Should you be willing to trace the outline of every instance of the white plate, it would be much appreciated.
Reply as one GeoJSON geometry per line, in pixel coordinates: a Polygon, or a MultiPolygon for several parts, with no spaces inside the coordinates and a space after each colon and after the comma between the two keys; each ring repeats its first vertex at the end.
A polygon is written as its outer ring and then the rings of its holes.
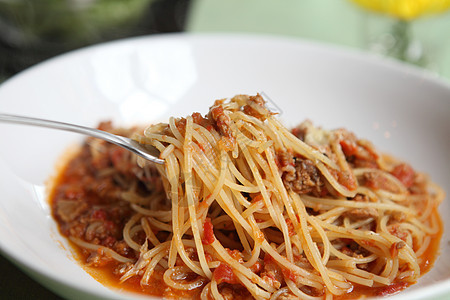
{"type": "MultiPolygon", "coordinates": [[[[450,86],[415,68],[354,52],[296,40],[271,37],[239,35],[192,35],[176,34],[131,39],[88,48],[55,58],[28,70],[11,79],[0,87],[0,111],[41,117],[92,126],[105,119],[112,119],[119,125],[140,123],[146,124],[167,119],[168,115],[184,116],[194,111],[205,113],[213,100],[241,93],[265,92],[281,112],[280,116],[289,127],[307,118],[327,128],[346,127],[360,136],[371,140],[381,149],[410,162],[417,169],[429,173],[435,181],[450,192],[450,169],[448,155],[450,151],[450,86]]],[[[73,260],[65,240],[59,234],[50,213],[44,184],[53,173],[57,160],[68,146],[80,141],[81,137],[71,133],[13,125],[0,124],[0,135],[2,142],[0,149],[0,243],[2,251],[24,268],[35,278],[66,298],[95,297],[124,298],[125,294],[104,287],[92,278],[73,260]]],[[[405,292],[397,299],[415,299],[450,294],[450,248],[449,244],[450,222],[445,221],[445,232],[442,242],[442,253],[433,269],[405,292]]],[[[447,201],[440,206],[445,220],[450,214],[447,201]]]]}

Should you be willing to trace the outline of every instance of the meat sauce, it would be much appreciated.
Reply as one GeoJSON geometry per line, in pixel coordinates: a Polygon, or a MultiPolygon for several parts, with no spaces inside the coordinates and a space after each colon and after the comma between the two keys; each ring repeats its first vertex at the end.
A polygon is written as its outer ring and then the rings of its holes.
{"type": "MultiPolygon", "coordinates": [[[[121,255],[134,260],[138,260],[138,253],[127,246],[123,239],[122,231],[127,221],[132,217],[133,213],[129,203],[121,199],[120,194],[127,190],[127,181],[132,179],[139,174],[139,169],[133,170],[138,165],[130,165],[127,151],[111,144],[103,143],[94,147],[103,149],[98,153],[92,153],[92,140],[88,140],[77,153],[73,153],[70,157],[66,157],[67,163],[59,168],[57,177],[53,179],[50,200],[53,216],[57,223],[61,234],[69,238],[73,237],[90,243],[110,248],[121,255]]],[[[74,251],[75,257],[80,261],[80,265],[95,279],[106,286],[119,290],[173,299],[184,298],[199,299],[202,288],[186,291],[173,289],[165,284],[163,280],[164,270],[155,270],[148,285],[141,285],[139,276],[132,277],[123,282],[119,282],[122,275],[120,271],[125,265],[114,260],[100,251],[87,250],[68,240],[74,251]]],[[[215,270],[214,275],[221,283],[221,290],[223,294],[233,295],[234,299],[249,299],[250,295],[247,290],[229,278],[236,278],[227,265],[223,264],[215,270]]],[[[144,179],[151,181],[147,187],[140,187],[144,194],[148,193],[147,189],[163,189],[158,177],[144,179]]],[[[206,232],[211,233],[205,236],[204,244],[210,244],[214,238],[212,223],[208,220],[205,224],[206,232]]],[[[138,243],[143,243],[145,237],[133,237],[138,243]]],[[[155,232],[156,236],[160,237],[164,232],[155,232]]]]}
{"type": "MultiPolygon", "coordinates": [[[[118,195],[126,190],[127,179],[137,176],[138,172],[132,170],[138,166],[130,165],[127,157],[129,153],[116,146],[105,144],[101,145],[105,151],[98,155],[93,155],[89,145],[85,144],[77,154],[68,161],[55,180],[50,197],[53,216],[57,222],[61,233],[67,237],[74,237],[98,245],[110,248],[123,256],[135,260],[139,255],[124,242],[122,234],[123,227],[133,213],[129,203],[121,199],[118,195]],[[120,178],[114,178],[106,173],[111,168],[119,172],[120,178]]],[[[88,273],[101,283],[115,289],[169,298],[199,298],[202,289],[198,288],[191,291],[173,290],[163,282],[163,270],[155,270],[149,285],[141,285],[138,275],[120,283],[120,272],[121,264],[101,253],[84,249],[72,243],[81,264],[88,273]]],[[[291,183],[291,178],[300,177],[304,179],[302,189],[315,194],[322,194],[323,183],[316,173],[305,161],[298,160],[283,164],[284,158],[278,158],[282,167],[289,166],[283,179],[291,183]]],[[[218,283],[222,283],[222,293],[232,295],[234,299],[250,298],[249,292],[242,288],[232,270],[227,264],[220,264],[213,273],[218,283]]],[[[354,299],[364,296],[385,296],[395,294],[406,288],[410,284],[399,281],[388,286],[371,288],[356,285],[350,293],[334,299],[354,299]]],[[[277,280],[285,270],[281,270],[268,256],[256,263],[253,271],[263,278],[277,280]]],[[[442,232],[442,222],[439,218],[440,231],[431,240],[431,244],[421,258],[420,268],[422,275],[431,268],[439,248],[439,243],[442,232]]],[[[409,184],[412,171],[406,166],[401,166],[393,172],[402,181],[409,184]]],[[[209,245],[214,241],[213,227],[209,219],[204,223],[205,237],[202,244],[209,245]]],[[[155,174],[155,178],[147,178],[148,185],[141,187],[146,193],[146,189],[162,189],[159,180],[155,174]]],[[[144,242],[145,237],[137,236],[135,240],[144,242]]],[[[347,145],[346,151],[353,153],[354,149],[347,145]]],[[[238,257],[241,252],[233,250],[238,257]]]]}
{"type": "MultiPolygon", "coordinates": [[[[388,286],[378,287],[370,287],[355,285],[352,291],[345,295],[334,297],[334,299],[338,300],[357,299],[363,296],[370,297],[382,297],[394,295],[400,292],[412,284],[406,282],[398,281],[400,282],[395,282],[388,286]]],[[[421,257],[420,268],[422,276],[430,270],[436,258],[439,251],[439,247],[441,238],[443,233],[443,224],[441,219],[439,219],[439,232],[435,235],[433,237],[429,246],[425,252],[421,257]]]]}

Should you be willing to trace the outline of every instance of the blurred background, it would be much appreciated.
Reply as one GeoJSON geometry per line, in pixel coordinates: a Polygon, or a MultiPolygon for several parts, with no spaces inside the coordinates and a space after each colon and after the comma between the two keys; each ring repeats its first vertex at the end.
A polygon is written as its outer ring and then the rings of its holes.
{"type": "MultiPolygon", "coordinates": [[[[450,81],[450,0],[239,0],[11,0],[0,0],[0,83],[21,71],[56,55],[86,46],[128,37],[176,32],[211,33],[215,32],[268,34],[295,38],[363,51],[416,66],[450,81]]],[[[38,299],[59,299],[56,295],[36,283],[1,256],[0,259],[0,299],[27,299],[31,297],[38,299]]]]}
{"type": "Polygon", "coordinates": [[[16,73],[41,61],[62,53],[85,46],[128,37],[183,31],[194,32],[238,32],[283,35],[360,49],[402,60],[427,69],[446,78],[450,78],[450,15],[448,11],[450,0],[285,0],[281,2],[274,0],[75,0],[0,0],[0,80],[3,81],[16,73]]]}
{"type": "Polygon", "coordinates": [[[184,31],[190,0],[0,0],[0,79],[4,80],[16,73],[41,61],[62,53],[85,46],[128,37],[139,36],[157,33],[184,31]]]}

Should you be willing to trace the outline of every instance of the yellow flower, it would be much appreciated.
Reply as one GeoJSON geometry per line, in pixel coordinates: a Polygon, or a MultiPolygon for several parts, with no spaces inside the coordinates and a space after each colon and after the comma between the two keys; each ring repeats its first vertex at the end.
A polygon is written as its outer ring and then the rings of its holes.
{"type": "Polygon", "coordinates": [[[403,20],[411,20],[426,14],[436,13],[444,11],[450,7],[450,0],[352,0],[352,1],[369,10],[379,12],[396,17],[403,20]]]}

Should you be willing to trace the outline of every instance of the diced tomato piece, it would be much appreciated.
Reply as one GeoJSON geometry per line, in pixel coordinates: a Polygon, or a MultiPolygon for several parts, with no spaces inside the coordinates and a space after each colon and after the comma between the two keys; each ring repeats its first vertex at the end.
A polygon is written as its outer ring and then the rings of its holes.
{"type": "Polygon", "coordinates": [[[357,183],[355,177],[349,172],[343,172],[339,171],[338,174],[338,182],[344,186],[349,190],[352,191],[356,189],[357,187],[357,183]]]}
{"type": "Polygon", "coordinates": [[[342,149],[344,153],[347,157],[350,156],[357,154],[358,150],[358,146],[357,145],[354,141],[348,140],[341,140],[340,143],[342,149]]]}
{"type": "Polygon", "coordinates": [[[261,272],[262,268],[262,264],[258,261],[256,261],[255,264],[250,267],[250,270],[257,274],[261,272]]]}
{"type": "Polygon", "coordinates": [[[239,282],[231,267],[228,264],[224,263],[220,263],[220,265],[214,270],[213,275],[218,284],[219,283],[225,282],[231,284],[238,284],[239,282]]]}
{"type": "Polygon", "coordinates": [[[394,258],[398,256],[398,252],[399,248],[397,247],[397,243],[393,243],[390,248],[390,252],[391,258],[394,258]]]}
{"type": "Polygon", "coordinates": [[[260,194],[258,194],[258,195],[252,198],[251,203],[256,203],[260,201],[263,201],[263,196],[260,194]]]}
{"type": "Polygon", "coordinates": [[[296,282],[297,278],[297,276],[295,272],[289,269],[284,269],[283,267],[282,272],[285,278],[287,278],[294,282],[296,282]]]}
{"type": "Polygon", "coordinates": [[[414,183],[415,176],[415,172],[413,168],[409,165],[405,163],[402,163],[398,165],[392,170],[391,174],[400,180],[407,188],[411,187],[414,183]]]}
{"type": "Polygon", "coordinates": [[[204,245],[208,245],[214,242],[215,238],[213,230],[213,226],[211,222],[210,218],[206,218],[206,219],[203,225],[203,235],[202,242],[204,245]]]}
{"type": "Polygon", "coordinates": [[[347,171],[341,171],[329,168],[330,172],[335,179],[342,185],[351,191],[355,190],[357,188],[357,184],[356,179],[352,173],[347,171]]]}

